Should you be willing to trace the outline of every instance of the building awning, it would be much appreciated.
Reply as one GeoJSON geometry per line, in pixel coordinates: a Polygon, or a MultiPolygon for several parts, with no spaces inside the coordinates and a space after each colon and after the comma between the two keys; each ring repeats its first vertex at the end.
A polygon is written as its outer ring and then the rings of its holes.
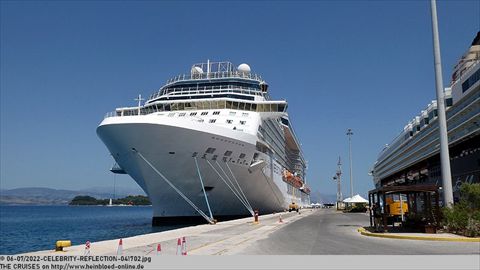
{"type": "Polygon", "coordinates": [[[385,186],[369,191],[369,194],[382,193],[388,194],[389,193],[411,192],[435,192],[439,190],[439,185],[430,184],[428,185],[412,185],[390,186],[385,186]]]}

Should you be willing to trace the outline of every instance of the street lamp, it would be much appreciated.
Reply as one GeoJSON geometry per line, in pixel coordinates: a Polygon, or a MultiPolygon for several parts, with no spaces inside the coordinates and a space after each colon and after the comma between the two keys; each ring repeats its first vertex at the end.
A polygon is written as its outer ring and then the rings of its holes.
{"type": "Polygon", "coordinates": [[[438,28],[436,4],[436,0],[431,0],[432,33],[433,35],[434,61],[436,84],[436,94],[437,100],[438,118],[440,141],[440,148],[441,170],[444,202],[444,206],[449,207],[453,206],[453,194],[451,174],[449,155],[448,140],[444,95],[443,78],[442,74],[440,50],[438,28]]]}
{"type": "Polygon", "coordinates": [[[347,131],[346,135],[348,136],[349,140],[349,154],[350,172],[350,197],[353,197],[353,182],[352,165],[352,156],[351,141],[351,137],[353,134],[352,129],[349,128],[347,131]]]}

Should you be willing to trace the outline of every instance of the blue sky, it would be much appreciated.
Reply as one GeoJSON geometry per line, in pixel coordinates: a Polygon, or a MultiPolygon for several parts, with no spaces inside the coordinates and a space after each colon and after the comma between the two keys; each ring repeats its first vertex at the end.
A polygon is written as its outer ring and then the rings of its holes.
{"type": "MultiPolygon", "coordinates": [[[[169,78],[188,71],[193,63],[209,60],[229,60],[236,64],[247,63],[269,83],[272,97],[288,99],[290,116],[302,143],[309,164],[308,181],[315,191],[334,194],[337,187],[332,180],[339,154],[344,161],[344,194],[349,194],[347,128],[353,128],[352,148],[353,152],[354,192],[364,194],[373,187],[371,177],[367,175],[383,145],[391,141],[409,120],[419,113],[435,96],[430,10],[430,1],[102,1],[49,1],[1,1],[0,75],[1,105],[0,147],[1,151],[1,188],[36,186],[74,189],[113,185],[113,176],[107,171],[113,162],[107,150],[96,135],[95,130],[105,113],[118,107],[135,105],[135,95],[149,96],[169,78]]],[[[466,50],[480,27],[480,1],[452,1],[438,1],[438,12],[444,81],[447,86],[453,65],[466,50]]],[[[116,184],[130,188],[136,185],[129,177],[121,176],[116,184]]]]}

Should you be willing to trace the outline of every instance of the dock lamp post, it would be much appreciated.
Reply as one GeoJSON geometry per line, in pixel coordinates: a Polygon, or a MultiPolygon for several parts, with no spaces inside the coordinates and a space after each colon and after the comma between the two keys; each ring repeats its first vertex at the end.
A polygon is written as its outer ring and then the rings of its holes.
{"type": "Polygon", "coordinates": [[[444,93],[443,78],[441,64],[441,60],[439,40],[438,25],[437,17],[436,0],[431,0],[431,8],[432,30],[433,37],[434,59],[437,104],[440,141],[440,152],[441,168],[443,192],[444,206],[449,207],[453,206],[453,194],[450,163],[449,157],[448,138],[445,108],[444,93]]]}
{"type": "Polygon", "coordinates": [[[353,197],[353,181],[352,164],[352,156],[351,141],[351,137],[353,134],[352,129],[349,128],[347,131],[346,135],[348,136],[349,140],[349,153],[350,177],[350,197],[353,197]]]}

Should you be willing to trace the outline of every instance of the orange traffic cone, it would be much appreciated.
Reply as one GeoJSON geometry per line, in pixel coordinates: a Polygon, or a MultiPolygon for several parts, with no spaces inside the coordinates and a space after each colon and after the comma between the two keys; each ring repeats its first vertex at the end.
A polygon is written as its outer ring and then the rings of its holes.
{"type": "Polygon", "coordinates": [[[161,249],[161,245],[162,244],[158,243],[157,248],[156,255],[160,255],[161,249]]]}
{"type": "Polygon", "coordinates": [[[122,255],[123,251],[123,240],[121,239],[120,238],[119,243],[117,250],[117,255],[122,255]]]}
{"type": "Polygon", "coordinates": [[[178,255],[182,254],[182,242],[181,238],[178,238],[177,241],[177,250],[176,255],[178,255]]]}
{"type": "Polygon", "coordinates": [[[182,255],[187,255],[186,240],[186,239],[184,236],[182,239],[182,255]]]}

